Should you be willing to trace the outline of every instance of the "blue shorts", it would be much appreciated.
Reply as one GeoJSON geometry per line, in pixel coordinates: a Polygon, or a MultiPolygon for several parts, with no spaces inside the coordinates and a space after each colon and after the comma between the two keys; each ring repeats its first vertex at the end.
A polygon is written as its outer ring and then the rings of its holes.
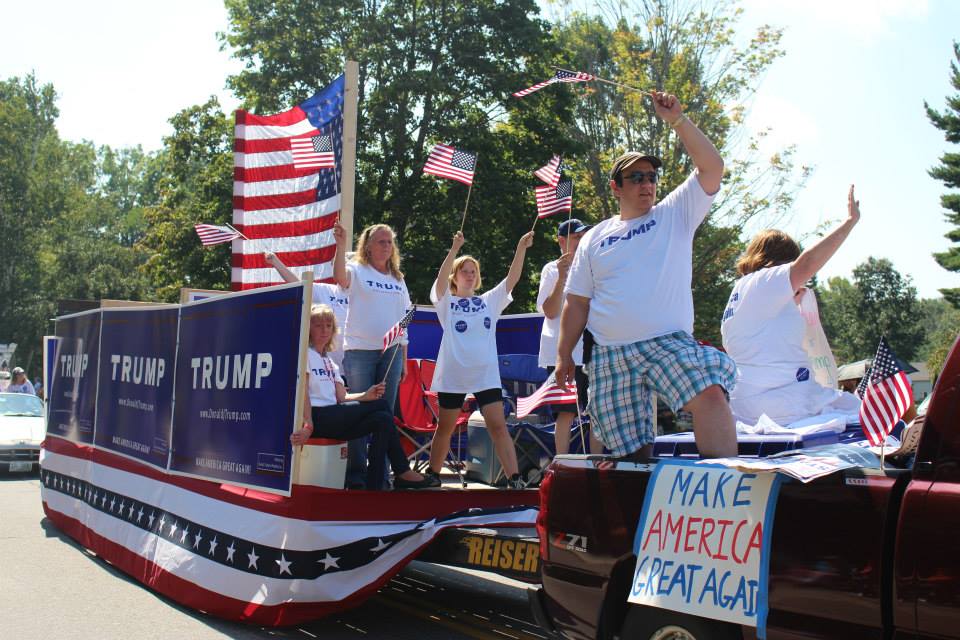
{"type": "Polygon", "coordinates": [[[615,346],[595,345],[591,360],[586,366],[590,382],[589,412],[594,435],[616,456],[626,456],[654,441],[652,394],[654,393],[676,412],[711,385],[718,385],[729,391],[735,382],[735,363],[729,356],[715,348],[701,345],[685,332],[674,333],[625,345],[615,346]]]}

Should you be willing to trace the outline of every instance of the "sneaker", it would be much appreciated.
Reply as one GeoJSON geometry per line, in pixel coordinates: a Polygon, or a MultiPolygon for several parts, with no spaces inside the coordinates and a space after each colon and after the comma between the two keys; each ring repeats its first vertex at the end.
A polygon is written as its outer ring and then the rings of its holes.
{"type": "Polygon", "coordinates": [[[526,484],[523,480],[519,474],[515,474],[509,478],[507,482],[507,489],[517,490],[526,489],[526,484]]]}
{"type": "Polygon", "coordinates": [[[439,487],[442,485],[439,473],[432,470],[428,468],[423,473],[425,480],[429,481],[428,487],[439,487]]]}

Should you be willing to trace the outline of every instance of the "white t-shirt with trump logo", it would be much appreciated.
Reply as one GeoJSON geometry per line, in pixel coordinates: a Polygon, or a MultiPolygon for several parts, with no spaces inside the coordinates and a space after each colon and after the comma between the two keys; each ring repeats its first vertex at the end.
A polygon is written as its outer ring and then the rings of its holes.
{"type": "Polygon", "coordinates": [[[644,216],[624,221],[618,215],[599,223],[588,231],[580,241],[568,275],[565,292],[589,298],[590,304],[587,326],[600,346],[619,346],[680,331],[692,334],[694,314],[692,294],[692,244],[695,231],[707,214],[715,197],[703,191],[695,171],[688,179],[657,204],[644,216]]]}
{"type": "MultiPolygon", "coordinates": [[[[412,306],[405,282],[395,278],[390,274],[384,274],[370,266],[352,262],[347,264],[347,270],[350,275],[350,286],[346,289],[349,301],[344,330],[344,350],[380,350],[383,346],[383,338],[387,331],[403,318],[407,310],[412,306]]],[[[407,345],[406,333],[400,342],[407,345]]]]}
{"type": "Polygon", "coordinates": [[[308,351],[308,371],[309,375],[308,390],[310,401],[312,407],[319,407],[337,404],[335,383],[344,384],[338,366],[330,357],[322,355],[311,347],[308,351]]]}
{"type": "Polygon", "coordinates": [[[462,297],[452,295],[449,288],[441,299],[436,298],[436,281],[431,287],[431,300],[435,306],[443,333],[431,391],[453,393],[472,393],[501,387],[496,340],[496,325],[503,311],[513,299],[506,286],[505,280],[480,296],[462,297]]]}

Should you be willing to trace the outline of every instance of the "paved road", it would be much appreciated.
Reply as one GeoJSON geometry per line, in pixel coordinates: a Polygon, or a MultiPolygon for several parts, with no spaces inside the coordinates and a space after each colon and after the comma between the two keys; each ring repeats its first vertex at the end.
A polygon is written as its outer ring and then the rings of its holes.
{"type": "Polygon", "coordinates": [[[392,640],[493,639],[539,640],[546,637],[533,621],[527,607],[525,584],[474,572],[414,562],[361,607],[308,625],[271,629],[231,623],[183,608],[145,588],[65,536],[44,517],[37,475],[0,475],[0,635],[11,640],[62,638],[78,639],[151,638],[203,639],[212,638],[316,638],[333,639],[388,638],[392,640]]]}

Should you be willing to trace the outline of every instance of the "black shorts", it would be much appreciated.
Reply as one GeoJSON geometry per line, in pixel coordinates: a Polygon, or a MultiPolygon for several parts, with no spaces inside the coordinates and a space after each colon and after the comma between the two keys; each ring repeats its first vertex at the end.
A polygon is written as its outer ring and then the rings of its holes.
{"type": "MultiPolygon", "coordinates": [[[[577,389],[579,403],[581,410],[586,408],[588,398],[587,391],[589,382],[588,377],[584,372],[582,366],[578,365],[575,368],[575,378],[577,389]]],[[[554,413],[577,413],[576,407],[571,404],[555,404],[549,405],[554,413]]],[[[546,367],[548,372],[548,376],[552,376],[555,370],[555,365],[546,367]]]]}
{"type": "MultiPolygon", "coordinates": [[[[438,392],[438,398],[439,406],[444,409],[461,409],[467,394],[463,393],[454,393],[438,392]]],[[[492,388],[477,392],[474,392],[477,404],[481,408],[489,404],[496,403],[502,403],[502,392],[500,388],[492,388]]]]}

